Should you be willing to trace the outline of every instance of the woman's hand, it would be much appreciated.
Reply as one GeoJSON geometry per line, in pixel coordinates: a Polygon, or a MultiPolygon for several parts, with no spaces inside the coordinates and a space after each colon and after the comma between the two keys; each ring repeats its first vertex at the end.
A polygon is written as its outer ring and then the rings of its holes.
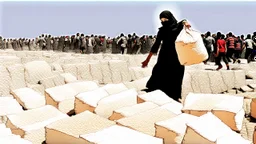
{"type": "Polygon", "coordinates": [[[184,19],[183,24],[186,28],[190,28],[192,26],[185,20],[184,19]]]}
{"type": "Polygon", "coordinates": [[[144,68],[148,66],[149,61],[147,60],[146,60],[142,62],[142,68],[144,68]]]}
{"type": "Polygon", "coordinates": [[[192,26],[187,22],[185,22],[184,25],[186,28],[190,28],[192,26]]]}
{"type": "Polygon", "coordinates": [[[153,54],[154,53],[150,52],[147,57],[146,60],[142,62],[142,68],[143,68],[147,67],[150,60],[153,54]]]}

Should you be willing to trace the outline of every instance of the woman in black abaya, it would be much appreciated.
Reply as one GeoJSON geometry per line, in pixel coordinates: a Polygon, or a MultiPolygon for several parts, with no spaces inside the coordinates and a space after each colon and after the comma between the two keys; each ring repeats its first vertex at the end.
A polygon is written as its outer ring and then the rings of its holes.
{"type": "Polygon", "coordinates": [[[147,66],[149,62],[152,55],[157,53],[162,41],[162,45],[159,54],[157,62],[153,69],[152,74],[149,80],[146,85],[147,89],[144,91],[149,92],[156,90],[160,90],[176,101],[181,101],[181,96],[182,84],[184,73],[184,66],[180,64],[176,50],[175,45],[175,41],[180,32],[183,28],[185,26],[189,28],[191,26],[184,20],[177,22],[177,21],[171,12],[166,10],[160,14],[160,18],[162,25],[159,29],[156,40],[146,60],[142,64],[143,68],[147,66]]]}

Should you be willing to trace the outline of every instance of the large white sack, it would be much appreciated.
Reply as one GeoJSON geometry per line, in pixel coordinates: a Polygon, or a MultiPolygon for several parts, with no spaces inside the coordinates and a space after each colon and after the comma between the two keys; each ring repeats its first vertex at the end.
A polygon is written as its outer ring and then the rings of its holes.
{"type": "MultiPolygon", "coordinates": [[[[23,111],[22,107],[21,106],[14,98],[10,97],[0,97],[0,125],[4,123],[5,124],[7,120],[6,114],[7,115],[9,115],[18,113],[23,111]]],[[[0,136],[1,138],[1,133],[0,136]]]]}
{"type": "Polygon", "coordinates": [[[15,135],[11,134],[13,135],[4,136],[0,137],[0,143],[6,144],[10,144],[8,143],[13,144],[31,144],[33,143],[29,141],[24,139],[17,135],[15,135]]]}
{"type": "Polygon", "coordinates": [[[192,29],[188,29],[184,27],[183,29],[178,36],[175,43],[176,47],[176,49],[181,66],[182,65],[190,65],[197,64],[202,62],[208,58],[208,54],[203,42],[201,35],[201,33],[192,29]]]}
{"type": "Polygon", "coordinates": [[[12,56],[6,55],[8,56],[0,56],[0,64],[4,66],[7,66],[15,64],[21,64],[21,58],[20,58],[16,56],[12,56]]]}
{"type": "Polygon", "coordinates": [[[152,73],[152,67],[143,68],[140,66],[136,67],[131,67],[129,68],[132,76],[132,79],[135,80],[143,78],[151,75],[152,73]]]}
{"type": "Polygon", "coordinates": [[[0,96],[10,95],[8,94],[10,94],[10,90],[11,78],[9,74],[7,69],[5,68],[7,67],[1,66],[0,67],[0,96]]]}
{"type": "Polygon", "coordinates": [[[52,76],[51,66],[46,62],[44,61],[31,61],[33,62],[29,62],[25,64],[25,79],[27,83],[32,84],[38,84],[38,82],[42,79],[52,76]]]}
{"type": "Polygon", "coordinates": [[[137,94],[136,89],[128,89],[130,90],[123,91],[119,93],[111,95],[101,99],[98,103],[98,104],[95,110],[95,113],[100,116],[105,118],[109,118],[115,110],[120,109],[120,108],[135,105],[137,102],[137,98],[138,92],[137,94]]]}
{"type": "Polygon", "coordinates": [[[90,72],[90,67],[88,63],[82,63],[80,64],[76,64],[78,77],[78,80],[86,80],[90,81],[94,79],[93,78],[90,72]]]}
{"type": "Polygon", "coordinates": [[[103,73],[101,68],[101,64],[100,61],[89,61],[88,64],[89,64],[90,70],[93,80],[96,80],[100,82],[98,83],[103,83],[103,73]]]}
{"type": "Polygon", "coordinates": [[[200,144],[198,143],[225,144],[233,143],[240,144],[251,144],[246,140],[241,137],[241,135],[233,131],[226,125],[217,117],[212,114],[211,112],[207,112],[207,113],[201,116],[196,120],[192,120],[186,123],[187,127],[186,133],[183,139],[182,143],[186,144],[195,143],[200,144]],[[196,133],[191,133],[189,129],[191,129],[196,133]],[[202,140],[206,140],[205,142],[201,142],[202,140]],[[197,135],[203,136],[200,138],[197,135]],[[236,140],[236,142],[233,141],[236,140]]]}
{"type": "Polygon", "coordinates": [[[63,74],[59,74],[64,78],[65,83],[71,83],[77,81],[77,79],[73,74],[69,73],[61,73],[63,74]]]}
{"type": "Polygon", "coordinates": [[[52,70],[53,71],[61,72],[61,73],[65,71],[63,70],[62,66],[58,63],[53,63],[51,64],[52,70]]]}
{"type": "Polygon", "coordinates": [[[210,111],[220,119],[227,125],[232,129],[236,131],[241,131],[244,117],[243,103],[244,97],[238,96],[229,95],[221,94],[205,94],[189,93],[186,98],[184,102],[183,109],[182,109],[186,114],[188,109],[189,113],[190,114],[198,116],[200,115],[194,114],[191,111],[205,112],[210,111]],[[218,112],[219,111],[225,112],[222,114],[217,114],[218,112]],[[234,116],[229,116],[229,112],[230,113],[234,114],[234,116]],[[225,116],[227,118],[222,118],[225,116]],[[228,121],[226,120],[229,119],[228,121]]]}
{"type": "Polygon", "coordinates": [[[25,57],[21,58],[21,63],[23,64],[34,61],[42,61],[45,59],[42,57],[25,57]]]}
{"type": "Polygon", "coordinates": [[[113,60],[109,61],[109,67],[111,71],[112,75],[111,79],[112,77],[112,82],[115,83],[121,83],[122,81],[122,76],[120,72],[121,71],[120,68],[122,63],[121,62],[120,64],[121,60],[113,60]]]}
{"type": "Polygon", "coordinates": [[[101,60],[100,62],[102,74],[103,75],[102,79],[103,77],[103,83],[105,84],[112,83],[112,78],[111,80],[112,74],[107,60],[101,60]]]}
{"type": "Polygon", "coordinates": [[[183,99],[184,97],[184,100],[186,96],[191,92],[193,92],[193,89],[191,84],[192,80],[192,77],[190,73],[185,71],[182,84],[182,95],[181,93],[183,99]]]}
{"type": "Polygon", "coordinates": [[[33,109],[41,107],[45,105],[45,97],[38,92],[37,92],[34,90],[30,88],[22,88],[18,89],[11,91],[11,93],[14,97],[24,108],[30,110],[28,109],[33,109]]]}
{"type": "Polygon", "coordinates": [[[79,136],[81,137],[84,139],[85,139],[91,143],[98,144],[150,144],[163,144],[163,140],[161,138],[157,138],[129,128],[121,126],[116,125],[109,127],[102,130],[96,132],[79,136]]]}
{"type": "Polygon", "coordinates": [[[70,73],[76,77],[78,76],[76,64],[64,64],[63,66],[62,64],[62,69],[63,69],[65,73],[70,73]]]}
{"type": "Polygon", "coordinates": [[[26,87],[25,76],[25,72],[24,72],[25,70],[22,64],[17,64],[9,66],[8,65],[7,69],[9,73],[11,79],[10,88],[12,90],[13,90],[26,87]]]}

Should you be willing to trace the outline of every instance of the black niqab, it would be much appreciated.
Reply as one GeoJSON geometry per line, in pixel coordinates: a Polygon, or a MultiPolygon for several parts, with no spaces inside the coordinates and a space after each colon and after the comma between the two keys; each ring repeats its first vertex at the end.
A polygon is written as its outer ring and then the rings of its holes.
{"type": "Polygon", "coordinates": [[[163,18],[165,18],[169,20],[162,23],[164,27],[166,25],[167,26],[174,26],[178,24],[176,23],[178,23],[176,19],[170,11],[166,10],[160,13],[160,19],[163,18]]]}

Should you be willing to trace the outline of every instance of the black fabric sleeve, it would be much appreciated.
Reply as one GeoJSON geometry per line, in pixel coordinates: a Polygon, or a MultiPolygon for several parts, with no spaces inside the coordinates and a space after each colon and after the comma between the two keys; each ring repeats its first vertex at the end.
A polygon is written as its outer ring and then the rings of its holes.
{"type": "Polygon", "coordinates": [[[178,35],[184,27],[184,22],[187,20],[183,19],[185,20],[180,21],[177,26],[176,33],[176,35],[178,35]]]}
{"type": "Polygon", "coordinates": [[[149,52],[156,53],[158,52],[162,39],[161,36],[161,30],[159,30],[157,34],[156,40],[155,41],[152,47],[151,46],[151,51],[149,52]]]}

